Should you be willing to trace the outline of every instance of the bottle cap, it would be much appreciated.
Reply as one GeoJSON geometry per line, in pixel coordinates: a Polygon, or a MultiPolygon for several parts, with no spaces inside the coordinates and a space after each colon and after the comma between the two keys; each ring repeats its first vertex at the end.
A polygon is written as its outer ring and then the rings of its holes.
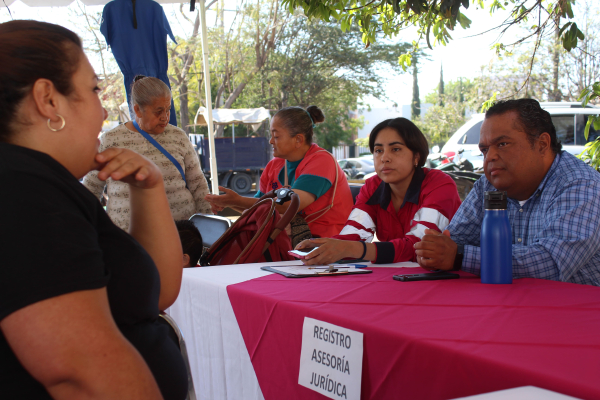
{"type": "Polygon", "coordinates": [[[484,194],[484,209],[489,210],[503,210],[507,209],[507,193],[504,191],[486,191],[484,194]]]}

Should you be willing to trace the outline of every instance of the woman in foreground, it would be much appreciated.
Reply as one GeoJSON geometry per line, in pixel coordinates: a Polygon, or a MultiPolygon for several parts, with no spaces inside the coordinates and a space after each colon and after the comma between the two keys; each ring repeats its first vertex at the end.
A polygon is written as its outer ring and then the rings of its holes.
{"type": "MultiPolygon", "coordinates": [[[[271,135],[270,144],[272,145],[274,158],[269,162],[261,176],[259,190],[255,197],[260,197],[267,192],[289,185],[299,197],[300,203],[298,215],[306,221],[313,237],[328,237],[339,233],[352,208],[353,201],[346,177],[333,156],[313,142],[315,124],[325,121],[321,110],[315,106],[309,106],[306,110],[300,107],[286,107],[277,112],[271,122],[271,135]]],[[[215,213],[226,207],[230,207],[242,211],[251,207],[256,203],[257,199],[243,197],[232,191],[221,187],[225,195],[209,195],[205,197],[211,204],[215,213]]],[[[277,207],[282,213],[290,203],[277,207]]]]}
{"type": "Polygon", "coordinates": [[[361,190],[348,220],[340,233],[332,238],[310,239],[302,242],[295,248],[302,249],[318,247],[304,259],[305,264],[312,265],[327,264],[345,258],[355,258],[368,260],[377,263],[390,263],[415,260],[414,244],[422,239],[425,228],[434,229],[442,232],[460,206],[460,200],[454,181],[444,172],[423,167],[428,155],[428,144],[422,132],[410,121],[404,118],[384,120],[374,128],[369,137],[369,146],[373,155],[377,175],[367,180],[361,190]],[[376,233],[379,242],[371,243],[376,233]]]}
{"type": "Polygon", "coordinates": [[[151,161],[131,151],[113,148],[98,154],[98,133],[106,116],[98,96],[97,77],[83,52],[80,39],[72,32],[60,26],[34,21],[11,21],[0,25],[0,119],[4,124],[0,137],[0,184],[2,188],[0,238],[3,244],[0,286],[0,382],[3,398],[46,399],[184,399],[187,391],[187,376],[179,348],[169,337],[167,328],[157,323],[158,312],[172,305],[178,295],[182,274],[180,241],[170,212],[160,171],[151,161]],[[93,169],[99,170],[98,178],[118,180],[129,184],[132,208],[130,235],[111,222],[98,201],[78,180],[93,169]]]}

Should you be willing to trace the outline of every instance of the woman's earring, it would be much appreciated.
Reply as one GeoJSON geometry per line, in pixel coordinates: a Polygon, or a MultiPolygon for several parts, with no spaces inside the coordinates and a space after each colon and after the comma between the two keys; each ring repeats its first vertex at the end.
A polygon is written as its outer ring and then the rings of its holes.
{"type": "Polygon", "coordinates": [[[62,123],[60,127],[61,128],[56,129],[52,128],[50,124],[51,123],[51,119],[48,119],[47,121],[47,125],[50,130],[54,132],[60,131],[61,130],[65,127],[66,123],[64,118],[61,115],[57,114],[56,115],[61,119],[62,123]]]}

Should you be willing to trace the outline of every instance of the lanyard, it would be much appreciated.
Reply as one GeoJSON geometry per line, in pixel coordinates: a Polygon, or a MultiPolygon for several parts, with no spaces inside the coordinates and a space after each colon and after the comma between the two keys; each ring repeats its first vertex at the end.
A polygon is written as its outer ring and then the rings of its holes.
{"type": "Polygon", "coordinates": [[[135,120],[132,120],[133,125],[138,131],[141,134],[152,144],[164,155],[169,159],[178,170],[181,176],[185,183],[186,187],[189,190],[183,169],[178,161],[165,149],[149,134],[143,130],[141,128],[135,120]]]}

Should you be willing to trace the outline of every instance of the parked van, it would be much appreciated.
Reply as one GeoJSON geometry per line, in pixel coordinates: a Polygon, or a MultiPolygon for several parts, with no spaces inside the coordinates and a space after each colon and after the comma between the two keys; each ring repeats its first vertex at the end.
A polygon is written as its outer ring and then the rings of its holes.
{"type": "MultiPolygon", "coordinates": [[[[558,139],[562,144],[562,149],[575,155],[579,154],[583,149],[586,143],[584,131],[589,115],[596,115],[600,114],[600,107],[596,107],[589,105],[585,108],[581,107],[581,103],[559,102],[545,102],[540,103],[541,107],[550,113],[556,132],[558,139]]],[[[443,147],[440,153],[453,152],[457,152],[462,148],[464,151],[462,156],[470,159],[476,169],[481,164],[483,164],[483,159],[478,146],[481,126],[484,119],[484,114],[474,114],[472,118],[456,131],[443,147]]],[[[600,135],[600,131],[593,130],[593,125],[590,129],[588,141],[593,141],[600,135]]]]}

